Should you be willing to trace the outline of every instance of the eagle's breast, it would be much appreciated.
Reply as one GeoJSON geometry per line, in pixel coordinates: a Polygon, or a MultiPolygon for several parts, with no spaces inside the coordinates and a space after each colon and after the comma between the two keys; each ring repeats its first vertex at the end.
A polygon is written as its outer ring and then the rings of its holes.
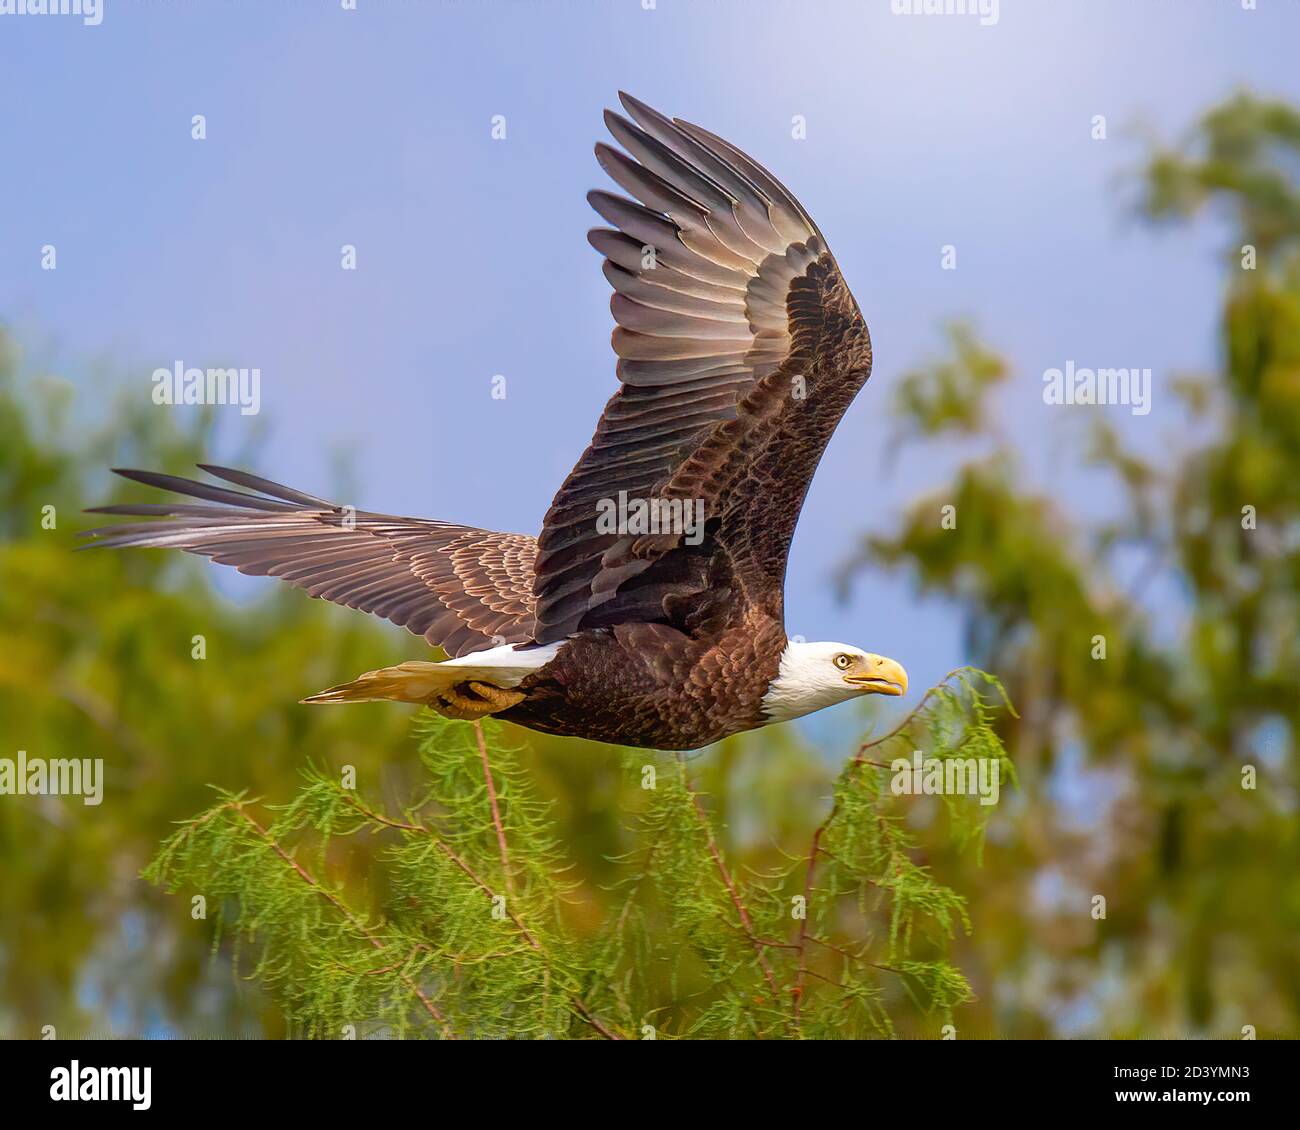
{"type": "Polygon", "coordinates": [[[528,697],[501,717],[548,732],[574,735],[615,743],[663,749],[692,749],[766,723],[762,700],[778,670],[786,636],[780,623],[772,617],[756,614],[707,640],[696,639],[664,624],[630,624],[579,633],[560,647],[554,660],[519,686],[528,697]]]}

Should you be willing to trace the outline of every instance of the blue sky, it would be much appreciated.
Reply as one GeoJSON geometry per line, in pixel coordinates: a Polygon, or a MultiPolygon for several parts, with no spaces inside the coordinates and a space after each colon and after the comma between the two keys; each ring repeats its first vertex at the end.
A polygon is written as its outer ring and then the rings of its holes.
{"type": "Polygon", "coordinates": [[[788,586],[788,630],[813,638],[845,639],[903,660],[918,691],[965,657],[949,611],[917,600],[901,579],[863,582],[848,608],[835,604],[829,576],[863,529],[884,527],[952,465],[915,455],[885,466],[886,404],[899,374],[940,350],[943,320],[968,317],[1016,366],[998,407],[1037,479],[1068,508],[1094,513],[1106,495],[1061,452],[1077,421],[1041,404],[1042,371],[1065,363],[1153,367],[1157,386],[1151,416],[1119,420],[1138,443],[1157,449],[1184,424],[1160,385],[1177,372],[1213,364],[1221,236],[1211,224],[1172,239],[1137,227],[1125,205],[1147,140],[1176,138],[1208,106],[1239,88],[1300,99],[1293,47],[1300,39],[1300,6],[1269,0],[1248,11],[1236,0],[1003,0],[995,26],[972,17],[893,15],[889,1],[712,0],[522,2],[306,2],[106,0],[103,25],[85,28],[75,17],[0,16],[0,145],[9,175],[0,220],[0,313],[34,365],[78,381],[78,410],[93,418],[109,391],[85,376],[104,357],[122,384],[146,400],[156,366],[256,365],[262,372],[262,418],[255,422],[226,409],[218,460],[238,448],[245,428],[270,430],[258,471],[314,492],[328,492],[338,451],[351,456],[358,506],[532,533],[614,385],[607,287],[583,233],[598,222],[583,194],[606,183],[590,151],[619,87],[723,135],[753,154],[792,189],[824,230],[871,325],[876,373],[838,432],[815,482],[795,543],[788,586]],[[339,269],[342,244],[357,246],[358,271],[339,269]],[[40,270],[40,246],[57,246],[58,270],[40,270]],[[1092,115],[1107,115],[1109,140],[1090,139],[1092,115]],[[942,245],[957,247],[958,270],[940,270],[942,245]],[[192,115],[206,115],[207,140],[190,139],[192,115]],[[507,139],[492,140],[491,119],[505,115],[507,139]],[[506,399],[491,397],[493,375],[507,377],[506,399]],[[807,119],[806,139],[791,138],[793,115],[807,119]]]}

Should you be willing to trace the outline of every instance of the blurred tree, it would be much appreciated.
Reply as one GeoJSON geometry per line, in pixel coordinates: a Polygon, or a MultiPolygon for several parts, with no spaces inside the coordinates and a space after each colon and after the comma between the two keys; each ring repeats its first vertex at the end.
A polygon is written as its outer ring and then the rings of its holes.
{"type": "MultiPolygon", "coordinates": [[[[1144,457],[1107,423],[1096,424],[1084,456],[1121,486],[1125,512],[1115,521],[1085,523],[1064,513],[1055,499],[1032,492],[1014,452],[1006,445],[961,467],[953,481],[912,507],[901,531],[865,538],[843,577],[879,564],[910,572],[919,590],[956,601],[964,617],[969,659],[1001,677],[1021,712],[1004,733],[1026,789],[997,842],[997,880],[971,893],[976,930],[966,964],[994,990],[979,1005],[984,1026],[1004,1036],[1061,1034],[1237,1034],[1242,1025],[1293,1037],[1300,1029],[1300,840],[1297,823],[1300,705],[1300,112],[1242,95],[1207,114],[1185,147],[1155,154],[1145,172],[1142,211],[1153,222],[1183,222],[1208,205],[1220,209],[1235,231],[1226,259],[1221,372],[1173,382],[1186,414],[1184,447],[1144,457]],[[957,507],[956,528],[943,529],[936,515],[945,503],[957,507]],[[1107,899],[1104,920],[1092,914],[1097,895],[1107,899]],[[1127,585],[1119,579],[1134,560],[1141,566],[1127,585]]],[[[906,442],[950,443],[955,434],[991,434],[986,398],[1007,368],[963,330],[953,335],[954,359],[908,377],[897,402],[906,442]]]]}
{"type": "Polygon", "coordinates": [[[0,711],[6,743],[0,756],[103,758],[106,780],[102,804],[88,807],[75,798],[0,798],[0,1034],[35,1037],[46,1024],[63,1033],[137,1033],[173,1027],[196,1033],[276,1031],[280,1020],[254,992],[239,998],[229,978],[209,975],[204,938],[180,927],[175,910],[137,878],[174,821],[208,802],[207,782],[234,787],[287,788],[301,765],[298,749],[321,747],[380,774],[385,751],[400,747],[406,724],[401,716],[287,709],[314,682],[390,659],[395,651],[382,628],[273,591],[249,609],[213,593],[199,563],[169,554],[74,553],[84,505],[126,497],[105,470],[112,465],[161,466],[178,472],[208,453],[213,417],[155,408],[146,397],[116,399],[97,388],[98,424],[77,414],[77,388],[66,381],[23,372],[13,344],[0,334],[0,637],[0,711]],[[194,658],[200,635],[205,658],[194,658]]]}

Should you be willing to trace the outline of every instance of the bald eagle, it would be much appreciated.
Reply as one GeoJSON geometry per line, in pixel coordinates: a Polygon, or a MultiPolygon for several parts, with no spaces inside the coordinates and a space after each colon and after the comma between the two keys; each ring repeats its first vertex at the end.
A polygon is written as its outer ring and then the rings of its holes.
{"type": "Polygon", "coordinates": [[[623,94],[626,117],[608,111],[604,120],[621,150],[599,142],[596,159],[631,198],[594,190],[587,199],[608,225],[588,233],[611,287],[618,388],[603,410],[591,443],[560,488],[536,537],[354,510],[235,469],[200,465],[223,485],[130,469],[117,474],[197,501],[102,506],[94,512],[150,518],[86,531],[91,545],[175,547],[254,574],[278,577],[317,597],[386,618],[447,652],[446,662],[412,661],[368,673],[303,700],[308,703],[409,701],[461,720],[493,715],[544,732],[649,748],[685,750],[867,694],[903,695],[908,681],[899,663],[845,644],[788,640],[784,627],[784,584],[789,546],[810,481],[838,421],[870,374],[872,355],[867,326],[820,231],[794,197],[755,161],[718,136],[623,94]]]}

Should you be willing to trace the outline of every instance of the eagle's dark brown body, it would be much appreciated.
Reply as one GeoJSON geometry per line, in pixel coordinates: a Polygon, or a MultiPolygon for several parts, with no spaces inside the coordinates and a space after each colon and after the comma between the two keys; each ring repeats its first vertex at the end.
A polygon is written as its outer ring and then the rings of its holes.
{"type": "Polygon", "coordinates": [[[760,623],[741,623],[706,643],[663,625],[639,624],[583,632],[564,645],[553,662],[518,686],[526,700],[497,716],[543,732],[656,749],[693,749],[763,724],[762,698],[776,674],[786,639],[780,623],[764,617],[760,623]]]}
{"type": "MultiPolygon", "coordinates": [[[[619,387],[606,406],[590,445],[557,493],[537,537],[353,510],[236,470],[205,468],[241,490],[146,472],[120,473],[201,502],[117,505],[103,511],[158,519],[91,530],[99,545],[175,546],[255,574],[278,576],[316,596],[386,617],[461,660],[488,651],[509,664],[515,649],[563,645],[547,666],[495,682],[487,670],[468,676],[456,717],[489,712],[538,730],[656,748],[690,749],[765,722],[763,699],[783,662],[783,583],[790,542],[813,474],[837,423],[871,372],[871,347],[866,324],[820,232],[794,197],[757,163],[721,138],[622,95],[630,120],[610,112],[605,121],[624,151],[598,144],[599,163],[635,200],[595,191],[588,200],[612,226],[589,233],[611,285],[619,387]],[[596,516],[606,501],[621,497],[687,506],[704,517],[701,534],[602,527],[596,516]],[[473,699],[475,681],[487,698],[473,699]]],[[[308,700],[330,702],[391,698],[445,705],[455,675],[417,662],[377,671],[308,700]]]]}

